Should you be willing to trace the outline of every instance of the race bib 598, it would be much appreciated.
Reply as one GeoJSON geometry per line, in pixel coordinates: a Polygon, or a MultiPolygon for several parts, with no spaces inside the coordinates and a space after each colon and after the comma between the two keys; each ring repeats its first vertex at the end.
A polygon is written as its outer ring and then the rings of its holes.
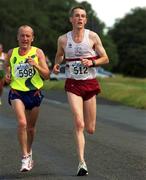
{"type": "Polygon", "coordinates": [[[34,70],[33,66],[32,66],[27,63],[23,63],[15,65],[14,69],[15,77],[18,78],[29,78],[33,76],[34,74],[34,70]]]}

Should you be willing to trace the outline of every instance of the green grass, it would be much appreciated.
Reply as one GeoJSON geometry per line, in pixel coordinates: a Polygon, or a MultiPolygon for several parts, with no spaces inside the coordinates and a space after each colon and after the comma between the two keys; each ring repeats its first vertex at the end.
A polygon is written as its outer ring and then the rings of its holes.
{"type": "Polygon", "coordinates": [[[48,81],[45,81],[44,85],[44,89],[47,90],[51,90],[55,89],[53,90],[58,89],[63,90],[64,88],[64,81],[63,80],[57,81],[53,80],[55,81],[51,81],[47,80],[48,81]]]}
{"type": "MultiPolygon", "coordinates": [[[[122,104],[138,108],[145,109],[146,109],[146,79],[140,79],[136,78],[124,77],[120,75],[116,75],[115,77],[109,78],[98,78],[99,81],[101,86],[101,90],[102,90],[99,96],[114,101],[122,103],[122,104]]],[[[44,89],[63,89],[64,87],[64,81],[46,81],[44,87],[44,89]]]]}

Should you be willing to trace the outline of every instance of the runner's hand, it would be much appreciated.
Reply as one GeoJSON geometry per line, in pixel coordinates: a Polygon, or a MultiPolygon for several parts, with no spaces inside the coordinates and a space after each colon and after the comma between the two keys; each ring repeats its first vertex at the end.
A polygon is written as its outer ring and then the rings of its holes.
{"type": "Polygon", "coordinates": [[[81,59],[83,60],[81,61],[83,65],[87,67],[91,67],[93,65],[92,60],[85,59],[81,59]]]}
{"type": "Polygon", "coordinates": [[[11,80],[11,78],[10,74],[6,74],[4,80],[6,84],[10,84],[11,80]]]}
{"type": "Polygon", "coordinates": [[[53,68],[53,72],[54,74],[58,74],[60,71],[60,65],[59,64],[55,64],[53,68]]]}

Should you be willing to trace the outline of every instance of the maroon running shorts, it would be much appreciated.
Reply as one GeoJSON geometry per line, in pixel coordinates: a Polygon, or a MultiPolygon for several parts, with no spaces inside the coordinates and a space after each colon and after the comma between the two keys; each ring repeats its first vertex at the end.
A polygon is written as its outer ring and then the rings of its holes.
{"type": "Polygon", "coordinates": [[[66,79],[65,86],[65,91],[74,93],[75,94],[82,97],[84,101],[88,100],[89,99],[95,95],[96,95],[101,92],[99,82],[98,83],[97,79],[80,80],[70,79],[66,79]]]}

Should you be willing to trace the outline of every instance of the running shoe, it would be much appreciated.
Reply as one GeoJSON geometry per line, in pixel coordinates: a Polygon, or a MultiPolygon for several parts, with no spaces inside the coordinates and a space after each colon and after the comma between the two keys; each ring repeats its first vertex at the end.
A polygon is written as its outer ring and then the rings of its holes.
{"type": "Polygon", "coordinates": [[[30,171],[31,170],[33,166],[33,161],[32,163],[31,156],[29,155],[27,156],[22,158],[22,165],[20,171],[23,172],[30,171]]]}
{"type": "Polygon", "coordinates": [[[31,161],[32,159],[32,150],[28,155],[28,156],[30,159],[31,161]]]}
{"type": "Polygon", "coordinates": [[[77,175],[78,176],[84,176],[88,175],[88,172],[87,167],[85,162],[80,162],[78,166],[77,175]]]}
{"type": "Polygon", "coordinates": [[[33,163],[32,154],[32,150],[28,155],[30,159],[30,166],[32,167],[31,170],[33,167],[33,163]]]}

